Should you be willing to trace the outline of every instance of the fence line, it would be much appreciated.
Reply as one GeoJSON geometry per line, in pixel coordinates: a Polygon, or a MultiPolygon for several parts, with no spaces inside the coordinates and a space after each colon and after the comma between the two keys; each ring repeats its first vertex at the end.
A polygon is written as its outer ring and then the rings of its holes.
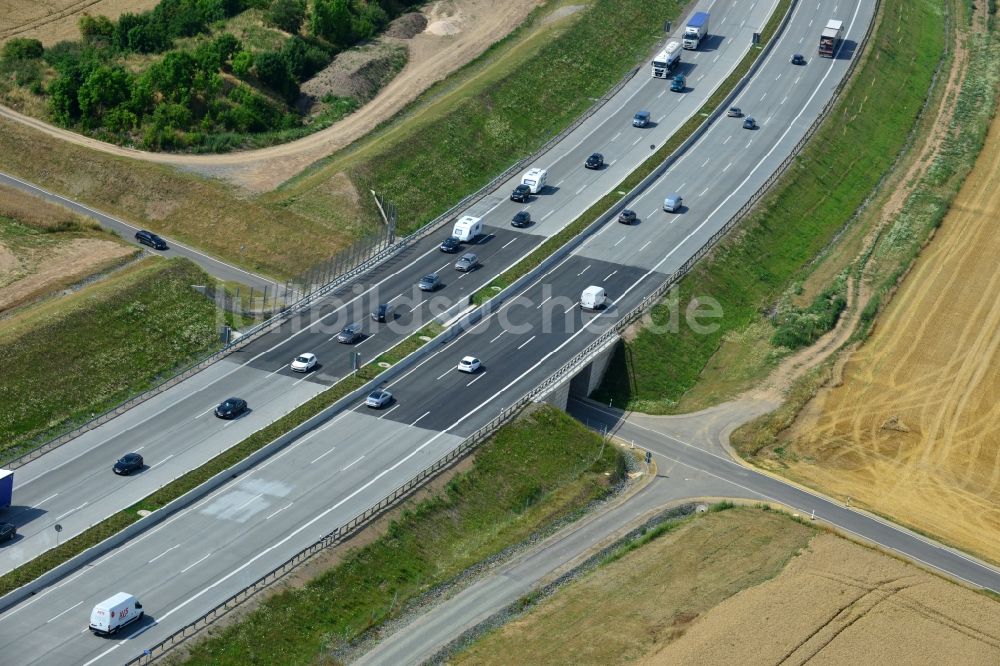
{"type": "Polygon", "coordinates": [[[464,209],[475,204],[516,172],[548,151],[591,117],[623,88],[641,68],[636,67],[629,71],[620,81],[568,127],[552,138],[533,154],[516,162],[477,191],[467,196],[439,216],[402,239],[394,242],[396,215],[394,206],[376,195],[383,210],[392,209],[391,223],[383,240],[389,238],[389,242],[373,242],[367,251],[355,250],[353,263],[344,258],[334,263],[334,258],[320,264],[327,269],[321,274],[317,267],[299,278],[312,277],[329,280],[315,288],[315,283],[303,282],[303,288],[296,292],[292,280],[285,283],[285,305],[270,318],[256,325],[217,351],[209,354],[143,392],[113,407],[82,424],[14,458],[3,461],[3,468],[16,469],[114,418],[183,381],[276,328],[293,316],[309,308],[319,299],[346,286],[377,266],[402,252],[441,227],[464,209]],[[297,301],[287,305],[288,294],[304,293],[297,301]],[[303,291],[308,284],[309,292],[303,291]]]}

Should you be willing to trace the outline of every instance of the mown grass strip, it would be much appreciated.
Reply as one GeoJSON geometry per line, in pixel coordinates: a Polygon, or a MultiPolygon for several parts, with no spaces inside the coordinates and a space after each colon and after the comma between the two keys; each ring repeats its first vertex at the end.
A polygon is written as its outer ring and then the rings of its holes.
{"type": "Polygon", "coordinates": [[[192,646],[187,663],[220,666],[252,663],[303,664],[332,661],[330,652],[398,613],[412,598],[448,581],[475,564],[521,542],[545,526],[578,513],[592,501],[606,496],[616,479],[618,450],[565,414],[549,406],[543,406],[501,429],[477,451],[473,468],[454,477],[433,496],[407,508],[376,541],[347,553],[343,561],[300,588],[283,590],[262,602],[261,606],[241,620],[192,646]]]}
{"type": "Polygon", "coordinates": [[[685,326],[670,334],[671,305],[662,303],[652,310],[653,329],[642,329],[636,337],[618,346],[604,382],[594,397],[650,413],[668,413],[682,394],[692,387],[727,332],[744,329],[772,305],[788,284],[845,224],[896,158],[917,118],[944,47],[941,10],[930,0],[883,0],[883,19],[872,36],[871,57],[861,64],[831,114],[778,186],[741,226],[740,232],[721,244],[714,254],[693,269],[679,284],[679,309],[683,312],[695,298],[714,298],[721,306],[723,314],[714,333],[697,333],[685,326]]]}
{"type": "Polygon", "coordinates": [[[193,263],[183,259],[141,261],[74,295],[40,304],[15,315],[0,326],[0,365],[3,369],[0,385],[0,454],[9,460],[59,433],[65,432],[155,385],[164,376],[218,347],[217,325],[222,321],[213,303],[192,289],[191,284],[205,284],[212,279],[193,263]]]}
{"type": "MultiPolygon", "coordinates": [[[[726,97],[749,70],[765,45],[770,41],[789,7],[792,0],[781,0],[761,33],[760,47],[751,48],[737,66],[699,110],[688,119],[665,143],[607,194],[561,231],[550,237],[522,260],[473,294],[472,303],[480,305],[541,264],[545,259],[596,221],[602,214],[624,198],[620,192],[629,192],[648,176],[688,139],[704,121],[706,116],[719,106],[726,97]]],[[[645,75],[641,70],[638,76],[645,75]]]]}
{"type": "Polygon", "coordinates": [[[249,456],[378,376],[384,369],[379,363],[394,364],[426,343],[425,338],[433,338],[444,329],[440,324],[432,323],[409,336],[392,350],[363,366],[354,374],[346,376],[328,389],[215,457],[200,467],[185,474],[159,489],[136,504],[111,516],[80,534],[0,577],[0,596],[11,592],[117,533],[140,519],[139,510],[156,511],[249,456]]]}

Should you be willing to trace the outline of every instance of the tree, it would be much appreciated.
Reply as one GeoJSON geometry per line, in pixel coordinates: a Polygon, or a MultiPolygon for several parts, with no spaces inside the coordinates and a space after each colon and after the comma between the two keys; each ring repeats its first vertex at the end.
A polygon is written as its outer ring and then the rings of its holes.
{"type": "Polygon", "coordinates": [[[4,44],[2,54],[4,59],[9,60],[20,60],[33,59],[42,57],[44,50],[41,42],[37,39],[23,38],[13,38],[4,44]]]}
{"type": "Polygon", "coordinates": [[[79,108],[85,124],[89,126],[99,126],[105,112],[131,99],[132,80],[129,73],[120,65],[99,65],[88,74],[79,88],[77,94],[79,108]]]}
{"type": "Polygon", "coordinates": [[[329,63],[330,59],[326,52],[309,44],[300,37],[296,36],[288,40],[282,48],[282,53],[288,62],[291,71],[298,83],[307,80],[329,63]]]}
{"type": "Polygon", "coordinates": [[[115,32],[115,24],[107,17],[102,15],[94,16],[85,14],[79,19],[78,26],[83,40],[88,43],[96,43],[111,44],[113,40],[115,32]]]}
{"type": "Polygon", "coordinates": [[[298,86],[290,69],[288,61],[280,52],[267,51],[255,55],[255,65],[258,79],[263,83],[280,94],[289,103],[293,103],[299,93],[298,86]]]}
{"type": "Polygon", "coordinates": [[[311,28],[313,33],[329,41],[342,48],[349,46],[354,42],[351,26],[352,16],[348,0],[313,0],[313,9],[311,21],[311,28]]]}
{"type": "Polygon", "coordinates": [[[275,0],[265,15],[265,20],[271,25],[290,34],[298,34],[305,18],[306,6],[305,0],[275,0]]]}

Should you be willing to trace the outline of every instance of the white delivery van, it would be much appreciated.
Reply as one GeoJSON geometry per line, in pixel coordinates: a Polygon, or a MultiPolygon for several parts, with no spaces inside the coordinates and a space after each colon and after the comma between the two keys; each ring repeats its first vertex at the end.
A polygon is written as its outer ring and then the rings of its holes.
{"type": "Polygon", "coordinates": [[[521,180],[521,184],[528,186],[532,194],[536,194],[545,188],[547,179],[547,171],[540,168],[532,168],[523,175],[521,180]]]}
{"type": "Polygon", "coordinates": [[[127,593],[121,592],[98,604],[92,610],[89,627],[91,631],[98,635],[113,635],[124,626],[143,617],[144,612],[142,606],[134,596],[127,593]]]}
{"type": "Polygon", "coordinates": [[[457,220],[454,227],[452,235],[463,242],[471,241],[481,234],[483,227],[482,218],[466,215],[457,220]]]}
{"type": "Polygon", "coordinates": [[[666,212],[677,212],[681,210],[683,203],[682,197],[678,194],[670,194],[664,199],[663,210],[666,212]]]}
{"type": "Polygon", "coordinates": [[[603,308],[606,304],[607,298],[604,288],[597,286],[590,286],[582,291],[580,303],[582,309],[589,310],[598,310],[603,308]]]}

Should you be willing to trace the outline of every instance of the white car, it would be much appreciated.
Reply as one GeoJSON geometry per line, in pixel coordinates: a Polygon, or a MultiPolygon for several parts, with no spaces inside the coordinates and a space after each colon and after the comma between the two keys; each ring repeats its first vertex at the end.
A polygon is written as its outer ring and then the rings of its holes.
{"type": "Polygon", "coordinates": [[[379,409],[391,403],[393,399],[392,395],[388,390],[382,389],[378,389],[369,394],[366,400],[366,406],[373,408],[379,409]]]}
{"type": "Polygon", "coordinates": [[[316,366],[317,362],[317,357],[311,353],[305,353],[296,357],[291,364],[291,370],[297,372],[308,372],[316,366]]]}
{"type": "Polygon", "coordinates": [[[478,358],[471,356],[466,356],[458,363],[457,368],[460,371],[470,373],[474,373],[480,368],[481,364],[478,358]]]}

